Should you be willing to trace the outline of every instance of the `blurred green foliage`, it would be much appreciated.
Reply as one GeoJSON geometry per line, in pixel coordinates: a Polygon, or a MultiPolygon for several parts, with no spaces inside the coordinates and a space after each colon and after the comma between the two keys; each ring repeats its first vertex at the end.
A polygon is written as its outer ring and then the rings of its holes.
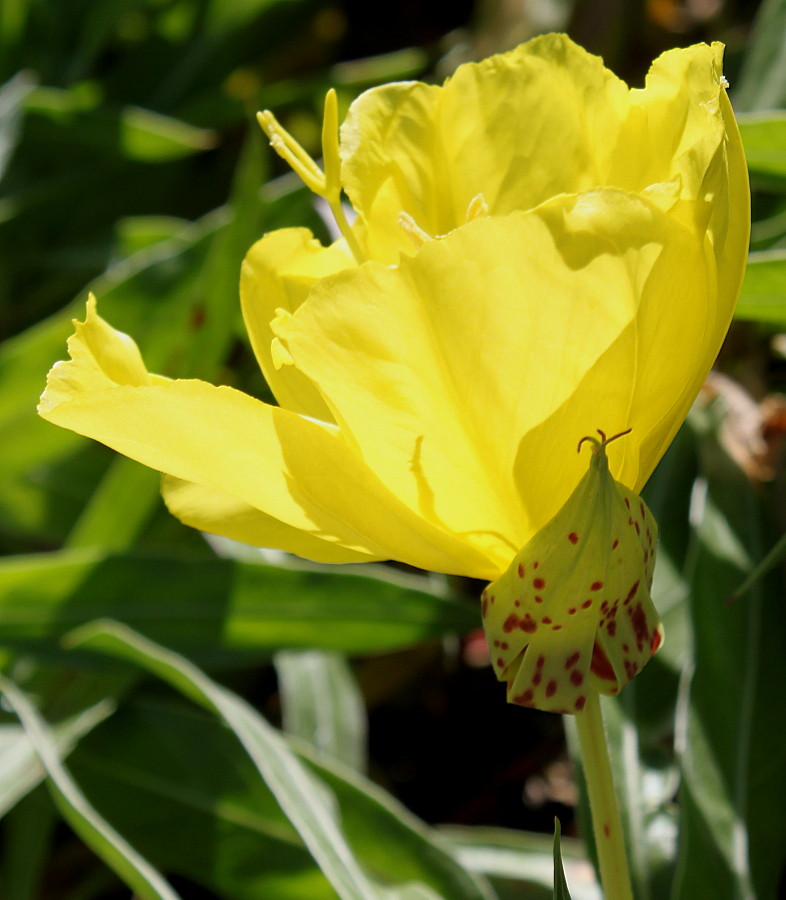
{"type": "MultiPolygon", "coordinates": [[[[553,896],[553,812],[574,835],[573,800],[550,768],[561,751],[558,718],[506,707],[488,669],[469,666],[477,636],[476,586],[381,566],[330,569],[214,540],[210,544],[169,517],[159,500],[157,475],[35,417],[34,408],[48,367],[64,354],[72,316],[82,316],[88,288],[100,297],[102,315],[138,340],[151,370],[230,384],[267,398],[240,320],[237,287],[239,263],[253,240],[272,228],[304,224],[329,237],[309,195],[265,148],[252,114],[270,106],[309,149],[316,148],[323,91],[335,85],[344,107],[365,86],[389,79],[444,76],[458,61],[498,50],[547,28],[564,28],[634,81],[660,48],[704,38],[723,38],[754,189],[753,251],[734,330],[720,361],[725,377],[713,382],[646,489],[662,541],[654,593],[669,635],[663,650],[607,712],[638,898],[775,898],[783,891],[786,856],[786,675],[782,567],[731,603],[725,601],[784,531],[783,363],[778,331],[786,322],[786,1],[766,0],[748,37],[754,4],[719,2],[708,16],[699,4],[554,0],[522,6],[514,19],[504,3],[392,4],[382,12],[332,0],[7,0],[0,5],[0,648],[7,704],[0,715],[0,894],[13,900],[113,900],[133,885],[138,896],[247,900],[358,897],[512,900],[553,896]],[[528,810],[519,801],[524,780],[551,798],[528,810]],[[427,825],[394,798],[397,793],[431,821],[451,819],[450,827],[427,825]],[[62,817],[82,840],[57,826],[62,817]]],[[[562,855],[573,900],[599,897],[582,847],[570,836],[561,840],[562,855]]]]}

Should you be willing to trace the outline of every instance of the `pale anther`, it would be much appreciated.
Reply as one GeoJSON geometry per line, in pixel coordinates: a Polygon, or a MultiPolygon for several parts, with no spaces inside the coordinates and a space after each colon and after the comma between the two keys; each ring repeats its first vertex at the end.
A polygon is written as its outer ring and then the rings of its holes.
{"type": "Polygon", "coordinates": [[[422,228],[418,224],[412,216],[404,211],[398,213],[398,224],[412,240],[417,248],[434,239],[433,236],[429,234],[422,228]]]}
{"type": "Polygon", "coordinates": [[[466,221],[469,222],[480,217],[484,217],[489,215],[489,207],[482,193],[479,193],[473,197],[468,206],[466,216],[466,221]]]}

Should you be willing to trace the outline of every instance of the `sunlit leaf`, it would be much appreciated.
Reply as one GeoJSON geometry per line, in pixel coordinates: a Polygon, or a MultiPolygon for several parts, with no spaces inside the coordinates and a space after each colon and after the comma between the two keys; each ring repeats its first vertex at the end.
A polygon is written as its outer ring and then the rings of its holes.
{"type": "MultiPolygon", "coordinates": [[[[232,734],[219,720],[178,700],[144,696],[128,704],[82,745],[72,760],[73,771],[97,806],[158,865],[179,873],[232,900],[272,897],[294,900],[333,897],[330,887],[250,760],[232,734]],[[175,836],[171,834],[171,822],[181,823],[175,836]],[[190,751],[199,745],[199,755],[190,751]]],[[[447,900],[478,895],[467,875],[453,857],[452,841],[428,828],[379,787],[346,767],[315,753],[301,740],[288,740],[289,745],[333,793],[340,809],[342,828],[354,854],[366,869],[385,882],[421,881],[447,900]]],[[[515,845],[524,872],[527,859],[538,872],[535,852],[527,842],[515,845]]],[[[579,849],[571,842],[569,865],[579,849]]],[[[579,896],[579,900],[598,900],[596,895],[579,896]]]]}
{"type": "Polygon", "coordinates": [[[741,294],[735,314],[737,318],[757,321],[773,325],[786,325],[786,251],[778,249],[751,253],[745,275],[741,294]]]}
{"type": "Polygon", "coordinates": [[[178,896],[167,883],[134,848],[101,817],[87,800],[62,763],[57,746],[46,723],[23,692],[4,677],[0,677],[0,688],[7,701],[19,717],[26,734],[48,776],[50,789],[61,812],[77,833],[136,893],[143,900],[179,900],[178,896]]]}
{"type": "MultiPolygon", "coordinates": [[[[84,627],[70,636],[69,643],[112,654],[137,664],[165,680],[186,696],[215,713],[232,729],[270,789],[340,897],[367,900],[377,897],[437,897],[426,885],[414,883],[387,888],[377,884],[364,872],[351,850],[337,820],[334,798],[324,784],[305,768],[288,748],[282,737],[242,699],[216,684],[184,659],[118,624],[107,622],[84,627]]],[[[477,883],[472,891],[469,876],[466,897],[482,898],[484,894],[477,883]]]]}
{"type": "Polygon", "coordinates": [[[781,178],[786,177],[786,111],[772,111],[770,112],[741,114],[738,119],[749,169],[753,175],[773,176],[781,178]]]}
{"type": "Polygon", "coordinates": [[[0,646],[35,652],[39,657],[64,658],[58,640],[66,631],[99,617],[114,617],[206,664],[237,665],[268,659],[274,650],[315,647],[352,653],[369,653],[396,649],[448,633],[469,631],[478,624],[475,606],[429,593],[428,582],[398,577],[392,570],[378,567],[355,573],[287,568],[228,560],[157,554],[106,555],[95,548],[0,559],[0,646]]]}
{"type": "Polygon", "coordinates": [[[278,676],[281,695],[284,731],[302,738],[316,747],[320,752],[333,757],[359,771],[364,771],[366,766],[367,722],[363,698],[347,661],[343,656],[314,650],[284,651],[277,653],[274,660],[278,676]]]}
{"type": "MultiPolygon", "coordinates": [[[[0,818],[45,777],[45,772],[40,763],[39,759],[22,726],[6,723],[0,725],[0,818]]],[[[108,700],[99,703],[50,729],[50,737],[61,758],[66,757],[81,738],[114,711],[114,704],[108,700]]]]}
{"type": "Polygon", "coordinates": [[[786,680],[786,617],[783,613],[779,578],[768,578],[754,585],[745,597],[729,604],[725,601],[776,538],[766,519],[758,491],[722,451],[715,435],[717,424],[705,414],[701,447],[703,476],[693,491],[692,516],[694,551],[689,570],[694,647],[687,659],[676,722],[681,770],[679,860],[673,898],[680,900],[702,895],[720,899],[775,896],[786,858],[783,836],[786,831],[786,763],[781,736],[786,728],[786,708],[774,699],[786,680]]]}

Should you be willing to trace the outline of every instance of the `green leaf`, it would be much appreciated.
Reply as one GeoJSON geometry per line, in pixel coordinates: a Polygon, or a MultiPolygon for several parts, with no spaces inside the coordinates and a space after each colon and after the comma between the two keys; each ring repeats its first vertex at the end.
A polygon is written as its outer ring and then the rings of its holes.
{"type": "Polygon", "coordinates": [[[559,821],[555,816],[554,825],[553,854],[554,890],[553,896],[555,900],[571,900],[563,867],[560,846],[560,826],[559,821]]]}
{"type": "Polygon", "coordinates": [[[104,552],[121,551],[133,543],[140,530],[152,515],[158,501],[160,480],[160,474],[127,458],[118,456],[113,459],[106,473],[99,483],[69,534],[65,544],[67,548],[101,547],[104,552]]]}
{"type": "Polygon", "coordinates": [[[82,130],[82,134],[94,147],[111,148],[119,146],[124,156],[131,160],[152,163],[174,160],[215,147],[217,135],[208,129],[197,128],[184,122],[138,106],[129,105],[117,110],[98,105],[99,93],[85,89],[85,84],[66,90],[49,87],[36,87],[25,98],[25,111],[49,117],[62,124],[71,123],[82,130]]]}
{"type": "Polygon", "coordinates": [[[37,900],[41,895],[41,883],[48,858],[52,850],[55,830],[60,818],[50,796],[44,788],[40,787],[29,794],[6,816],[3,825],[3,842],[0,848],[0,882],[5,896],[20,900],[37,900]]]}
{"type": "MultiPolygon", "coordinates": [[[[260,897],[294,900],[332,898],[334,893],[235,737],[218,720],[176,698],[163,700],[158,696],[137,696],[81,744],[71,762],[73,772],[100,810],[153,861],[167,871],[178,872],[228,900],[256,900],[260,897]],[[180,823],[176,835],[172,835],[171,822],[180,823]]],[[[357,859],[376,879],[389,883],[422,883],[447,900],[478,896],[478,888],[452,857],[443,837],[432,831],[377,786],[346,767],[319,755],[301,740],[287,741],[318,779],[336,797],[343,832],[357,859]]],[[[599,900],[596,895],[578,900],[599,900]]]]}
{"type": "Polygon", "coordinates": [[[786,111],[771,111],[764,113],[742,113],[737,118],[745,150],[748,167],[752,175],[760,175],[781,178],[786,177],[786,111]]]}
{"type": "Polygon", "coordinates": [[[34,88],[29,74],[23,72],[14,77],[0,87],[0,179],[4,175],[7,165],[16,146],[21,126],[24,102],[34,88]]]}
{"type": "MultiPolygon", "coordinates": [[[[461,863],[469,869],[486,875],[493,883],[501,898],[531,897],[535,900],[552,900],[554,888],[554,861],[553,840],[544,834],[487,827],[469,827],[447,826],[439,829],[440,833],[450,841],[461,863]]],[[[601,900],[601,893],[592,867],[588,860],[583,842],[576,839],[560,837],[560,845],[564,868],[573,887],[573,900],[601,900]]]]}
{"type": "Polygon", "coordinates": [[[747,111],[773,109],[786,106],[786,43],[783,39],[786,29],[786,0],[764,0],[759,9],[754,25],[748,50],[745,56],[738,84],[733,85],[733,97],[736,109],[747,111]]]}
{"type": "Polygon", "coordinates": [[[279,900],[335,900],[335,893],[232,733],[215,717],[177,697],[138,695],[122,705],[115,715],[83,741],[68,762],[75,777],[96,808],[160,870],[186,877],[214,895],[227,900],[256,900],[267,897],[279,900]]]}
{"type": "Polygon", "coordinates": [[[98,617],[114,617],[206,664],[236,666],[267,659],[274,651],[290,648],[315,648],[352,653],[369,653],[392,650],[454,632],[467,632],[477,625],[477,612],[472,605],[430,594],[428,581],[399,575],[386,566],[367,566],[348,573],[344,568],[286,568],[232,560],[135,553],[108,556],[93,548],[0,559],[0,645],[58,659],[64,656],[58,642],[63,633],[98,617]]]}
{"type": "Polygon", "coordinates": [[[349,665],[342,655],[313,650],[300,651],[284,651],[277,653],[274,659],[280,686],[284,731],[304,739],[322,754],[332,757],[361,772],[366,769],[366,746],[367,728],[366,713],[362,695],[349,665]]]}
{"type": "Polygon", "coordinates": [[[279,735],[242,699],[217,685],[184,659],[117,624],[106,622],[88,626],[72,635],[69,644],[102,651],[136,664],[171,684],[175,689],[220,717],[235,733],[325,874],[342,900],[368,900],[382,896],[358,866],[339,829],[329,799],[323,790],[294,758],[279,735]]]}
{"type": "Polygon", "coordinates": [[[786,250],[770,250],[750,253],[740,297],[735,314],[736,318],[756,321],[777,326],[786,324],[786,250]]]}
{"type": "Polygon", "coordinates": [[[120,142],[125,155],[131,159],[147,162],[160,162],[180,158],[212,148],[217,144],[217,135],[210,130],[197,128],[182,121],[140,107],[128,106],[120,112],[120,142]]]}
{"type": "Polygon", "coordinates": [[[202,275],[204,288],[200,327],[195,330],[178,374],[185,377],[213,378],[225,360],[235,331],[235,323],[239,315],[239,284],[241,264],[245,255],[262,230],[262,213],[264,209],[260,188],[267,174],[260,129],[253,128],[248,133],[234,175],[230,199],[224,210],[227,222],[215,235],[206,258],[202,275]]]}
{"type": "Polygon", "coordinates": [[[26,734],[49,778],[48,783],[54,799],[63,815],[84,841],[144,900],[179,900],[178,896],[153,868],[90,805],[63,765],[56,742],[44,720],[24,693],[6,678],[0,676],[0,689],[22,723],[26,734]]]}
{"type": "MultiPolygon", "coordinates": [[[[501,899],[524,897],[534,900],[552,900],[554,891],[554,842],[546,835],[528,831],[514,831],[503,828],[472,827],[450,825],[439,829],[440,834],[449,840],[459,861],[471,871],[481,873],[490,879],[501,899]]],[[[588,859],[584,843],[574,838],[560,837],[560,844],[564,868],[573,887],[573,900],[602,900],[594,870],[588,859]]]]}
{"type": "MultiPolygon", "coordinates": [[[[186,696],[218,715],[234,732],[270,789],[340,897],[362,900],[378,897],[437,897],[426,885],[402,884],[399,889],[386,889],[372,882],[359,865],[338,823],[334,795],[300,763],[288,748],[282,737],[243,700],[213,682],[183,658],[145,639],[119,624],[106,622],[84,627],[70,637],[69,643],[111,654],[135,663],[163,679],[186,696]]],[[[484,894],[476,890],[465,895],[480,898],[484,894]]]]}
{"type": "Polygon", "coordinates": [[[786,753],[781,736],[786,732],[786,708],[779,700],[786,683],[786,622],[779,576],[758,582],[743,599],[730,604],[725,601],[776,537],[768,522],[759,491],[724,453],[716,439],[718,423],[705,411],[701,445],[703,477],[695,486],[691,517],[695,550],[689,571],[694,649],[686,661],[676,721],[681,772],[679,865],[673,898],[681,900],[701,895],[725,900],[776,896],[786,857],[786,753]]]}
{"type": "MultiPolygon", "coordinates": [[[[0,818],[13,808],[18,801],[40,783],[45,774],[36,752],[22,727],[17,724],[0,724],[0,818]]],[[[50,728],[50,738],[62,759],[66,757],[78,743],[80,739],[114,711],[114,703],[110,700],[104,700],[76,715],[50,728]]]]}
{"type": "MultiPolygon", "coordinates": [[[[32,537],[44,545],[61,543],[85,505],[111,456],[78,436],[43,421],[34,413],[50,365],[66,356],[66,340],[72,330],[71,318],[84,316],[84,301],[76,301],[53,317],[4,343],[0,349],[0,429],[8,438],[0,444],[0,519],[3,531],[20,538],[32,537]]],[[[189,323],[193,307],[193,284],[199,276],[216,225],[191,226],[176,239],[142,250],[93,284],[100,301],[100,312],[122,330],[135,335],[143,349],[151,369],[166,372],[179,357],[189,338],[189,323]]],[[[159,501],[157,479],[152,474],[146,491],[132,474],[133,485],[107,485],[109,513],[101,514],[98,504],[87,514],[92,523],[79,540],[88,538],[88,531],[111,534],[113,523],[123,517],[119,530],[129,534],[140,528],[159,501]],[[118,489],[128,497],[130,487],[137,488],[131,505],[122,515],[112,503],[118,489]]]]}

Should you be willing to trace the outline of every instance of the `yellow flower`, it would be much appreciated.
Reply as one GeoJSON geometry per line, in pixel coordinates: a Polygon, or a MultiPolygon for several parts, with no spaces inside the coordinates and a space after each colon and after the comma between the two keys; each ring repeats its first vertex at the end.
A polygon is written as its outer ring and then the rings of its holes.
{"type": "Polygon", "coordinates": [[[72,359],[54,366],[39,410],[46,419],[94,438],[164,473],[163,493],[171,512],[193,527],[331,563],[394,558],[426,569],[497,580],[569,500],[588,467],[575,445],[585,434],[631,432],[608,448],[609,473],[628,490],[638,493],[682,422],[720,347],[731,317],[743,273],[749,226],[747,173],[722,74],[720,44],[667,52],[652,67],[644,90],[631,89],[563,35],[549,35],[477,64],[464,65],[442,88],[410,82],[369,90],[353,103],[337,144],[335,98],[327,98],[323,173],[266,112],[261,118],[272,142],[334,210],[343,238],[322,248],[305,229],[285,229],[266,236],[249,251],[241,276],[241,299],[252,346],[281,407],[272,407],[235,390],[192,380],[169,381],[146,372],[135,345],[98,318],[93,303],[68,344],[72,359]],[[342,185],[358,216],[348,225],[339,200],[342,185]]]}

